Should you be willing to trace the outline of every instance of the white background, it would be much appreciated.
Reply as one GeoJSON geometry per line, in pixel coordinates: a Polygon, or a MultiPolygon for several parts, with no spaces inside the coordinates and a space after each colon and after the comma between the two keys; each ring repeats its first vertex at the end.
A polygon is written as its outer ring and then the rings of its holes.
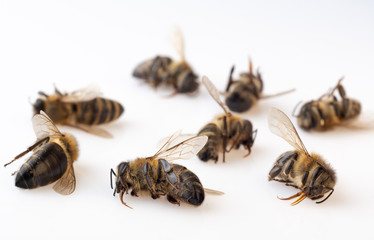
{"type": "Polygon", "coordinates": [[[11,173],[19,168],[26,158],[0,170],[0,235],[2,239],[25,237],[29,239],[79,237],[162,239],[226,239],[230,238],[281,239],[373,238],[372,227],[374,212],[373,170],[374,164],[372,151],[374,131],[356,131],[340,128],[325,133],[305,132],[297,128],[308,150],[318,152],[336,169],[338,180],[334,193],[325,203],[317,205],[308,198],[295,207],[290,206],[291,201],[279,201],[276,196],[290,196],[298,191],[280,183],[267,181],[267,175],[277,157],[282,153],[292,149],[285,141],[270,133],[267,127],[267,114],[271,106],[275,106],[290,114],[299,101],[317,98],[335,84],[340,76],[345,76],[344,85],[349,96],[359,99],[367,113],[374,109],[373,83],[374,77],[374,4],[370,1],[220,1],[184,1],[24,1],[0,1],[0,28],[1,130],[1,147],[2,165],[36,141],[31,124],[32,111],[29,101],[34,101],[38,91],[52,93],[54,82],[61,90],[72,91],[92,83],[98,83],[105,97],[119,100],[126,109],[122,117],[105,128],[116,136],[109,141],[65,126],[59,129],[72,133],[80,144],[80,157],[74,165],[77,181],[76,191],[71,196],[62,196],[54,192],[51,186],[30,190],[16,188],[11,173]],[[165,89],[154,90],[132,76],[133,69],[140,62],[157,54],[169,55],[177,60],[178,56],[167,40],[168,31],[177,24],[184,33],[187,59],[199,75],[208,75],[220,90],[224,90],[231,65],[236,64],[235,77],[241,71],[247,71],[248,57],[253,59],[255,68],[260,67],[265,85],[264,92],[269,94],[297,87],[296,93],[262,101],[242,117],[251,120],[258,133],[251,155],[243,159],[244,149],[227,154],[227,163],[200,162],[196,157],[181,163],[198,175],[204,186],[225,192],[224,197],[208,196],[200,207],[180,206],[172,205],[164,198],[156,200],[146,197],[125,196],[125,200],[134,210],[121,205],[118,195],[113,198],[109,180],[109,171],[123,161],[151,155],[157,151],[156,145],[159,140],[181,128],[186,133],[195,133],[222,111],[203,88],[194,96],[179,95],[172,98],[163,98],[172,91],[165,89]]]}

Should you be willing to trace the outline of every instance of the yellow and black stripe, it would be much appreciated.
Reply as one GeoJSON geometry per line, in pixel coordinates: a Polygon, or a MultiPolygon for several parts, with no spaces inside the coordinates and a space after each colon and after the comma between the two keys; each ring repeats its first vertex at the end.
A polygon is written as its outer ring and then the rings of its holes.
{"type": "Polygon", "coordinates": [[[116,119],[120,117],[124,110],[123,106],[119,103],[115,101],[103,98],[94,98],[96,99],[86,102],[80,102],[76,104],[76,122],[79,123],[89,125],[95,125],[107,123],[116,119]]]}

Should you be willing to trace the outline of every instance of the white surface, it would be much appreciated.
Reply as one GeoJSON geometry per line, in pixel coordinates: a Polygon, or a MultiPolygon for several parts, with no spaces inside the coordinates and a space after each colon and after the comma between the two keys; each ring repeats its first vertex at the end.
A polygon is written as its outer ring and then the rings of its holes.
{"type": "Polygon", "coordinates": [[[288,196],[298,191],[279,183],[267,181],[267,174],[278,155],[292,148],[284,141],[271,133],[267,127],[267,113],[271,106],[277,106],[289,114],[297,102],[318,97],[325,92],[343,75],[347,94],[360,100],[365,111],[373,110],[374,16],[374,4],[368,1],[281,1],[228,1],[222,4],[215,1],[169,2],[147,1],[71,1],[63,2],[41,1],[0,1],[0,77],[2,84],[1,104],[2,164],[7,162],[34,142],[35,138],[31,124],[31,107],[28,98],[35,99],[38,91],[53,92],[53,82],[61,89],[71,91],[93,82],[99,84],[105,96],[120,101],[127,109],[118,122],[106,126],[116,137],[112,140],[102,139],[71,128],[59,128],[73,134],[80,143],[80,156],[74,166],[77,180],[76,190],[71,196],[62,196],[54,192],[50,186],[28,191],[16,188],[11,173],[19,168],[25,159],[0,170],[0,222],[2,239],[26,237],[30,239],[95,236],[104,238],[149,239],[226,239],[235,237],[261,239],[323,239],[374,238],[371,230],[374,211],[373,166],[372,151],[374,132],[359,132],[340,128],[324,133],[299,132],[308,150],[321,154],[336,169],[338,180],[334,193],[325,203],[318,205],[308,199],[292,208],[289,201],[279,201],[276,196],[288,196]],[[125,200],[134,210],[129,209],[121,204],[118,196],[113,197],[109,181],[109,170],[123,161],[154,154],[159,140],[179,129],[187,133],[195,133],[221,111],[203,88],[198,95],[192,97],[179,95],[172,98],[162,98],[170,92],[166,90],[155,91],[131,76],[132,71],[138,63],[157,54],[177,56],[167,40],[168,30],[175,25],[179,25],[185,35],[186,57],[198,73],[208,75],[219,89],[224,89],[232,63],[236,65],[235,76],[247,69],[249,55],[253,60],[255,68],[260,67],[265,84],[264,93],[273,93],[294,87],[298,90],[290,95],[262,101],[243,117],[251,120],[259,132],[250,157],[243,159],[244,150],[230,152],[225,164],[204,163],[195,158],[182,163],[199,176],[204,186],[226,192],[222,197],[207,196],[202,206],[196,208],[185,205],[177,206],[170,204],[165,198],[156,200],[150,198],[125,196],[125,200]]]}

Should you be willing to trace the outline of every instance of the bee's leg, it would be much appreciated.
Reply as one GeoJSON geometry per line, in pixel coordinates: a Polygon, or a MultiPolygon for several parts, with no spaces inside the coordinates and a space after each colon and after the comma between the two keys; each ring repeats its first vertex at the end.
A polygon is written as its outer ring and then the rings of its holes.
{"type": "Polygon", "coordinates": [[[176,205],[180,206],[180,201],[177,200],[173,197],[169,195],[167,195],[167,199],[170,203],[174,204],[178,204],[176,205]]]}
{"type": "Polygon", "coordinates": [[[165,160],[163,159],[158,159],[159,163],[162,166],[162,170],[166,173],[166,178],[169,183],[174,187],[179,190],[180,189],[178,185],[179,181],[178,177],[177,176],[173,170],[171,165],[165,160]]]}
{"type": "Polygon", "coordinates": [[[173,97],[179,93],[180,92],[176,89],[169,95],[168,95],[164,97],[169,98],[173,97]]]}
{"type": "Polygon", "coordinates": [[[232,66],[229,77],[229,79],[226,89],[226,91],[227,93],[232,83],[234,82],[232,77],[235,67],[236,66],[232,66]]]}
{"type": "Polygon", "coordinates": [[[138,196],[137,192],[133,189],[131,192],[131,196],[133,196],[138,197],[138,196]]]}
{"type": "Polygon", "coordinates": [[[14,172],[10,175],[13,176],[18,173],[18,170],[14,172]]]}
{"type": "Polygon", "coordinates": [[[299,203],[306,198],[307,194],[305,191],[300,191],[302,192],[298,192],[298,193],[287,198],[281,198],[277,196],[278,199],[283,200],[288,200],[292,199],[296,197],[300,197],[297,200],[290,204],[293,206],[297,205],[299,203]]]}
{"type": "Polygon", "coordinates": [[[154,188],[155,185],[153,180],[150,176],[151,168],[150,164],[147,162],[146,162],[143,169],[143,172],[145,176],[148,188],[151,193],[152,198],[155,199],[159,198],[159,196],[156,192],[154,188]]]}
{"type": "Polygon", "coordinates": [[[123,204],[131,209],[133,208],[131,207],[124,202],[123,200],[123,196],[125,192],[123,189],[120,193],[120,199],[122,203],[123,204]]]}
{"type": "Polygon", "coordinates": [[[47,138],[44,138],[38,141],[34,144],[32,146],[28,147],[26,151],[23,152],[18,155],[11,161],[5,164],[4,163],[4,167],[5,167],[15,161],[28,153],[41,144],[45,141],[48,141],[49,139],[49,137],[45,137],[47,138]]]}

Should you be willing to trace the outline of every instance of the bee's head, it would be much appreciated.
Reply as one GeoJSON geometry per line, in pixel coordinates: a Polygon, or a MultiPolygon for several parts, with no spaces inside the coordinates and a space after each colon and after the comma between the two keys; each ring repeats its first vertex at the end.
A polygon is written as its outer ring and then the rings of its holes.
{"type": "Polygon", "coordinates": [[[314,178],[312,177],[315,181],[312,180],[311,186],[309,188],[308,192],[308,196],[312,199],[317,199],[322,198],[325,194],[330,193],[324,199],[316,203],[321,203],[328,199],[331,195],[333,193],[336,180],[335,172],[331,169],[328,170],[324,168],[318,168],[321,170],[313,172],[316,173],[318,177],[314,178]]]}
{"type": "Polygon", "coordinates": [[[130,172],[129,163],[127,162],[122,162],[118,165],[117,170],[115,192],[119,193],[123,191],[127,192],[128,190],[132,185],[132,181],[130,177],[130,172]]]}
{"type": "Polygon", "coordinates": [[[199,83],[197,80],[198,76],[191,71],[186,71],[181,74],[180,75],[177,80],[177,90],[181,93],[190,93],[194,92],[198,89],[199,83]]]}
{"type": "Polygon", "coordinates": [[[255,100],[249,92],[243,88],[236,88],[231,91],[228,94],[225,100],[226,105],[228,106],[231,111],[238,112],[244,112],[250,109],[254,103],[254,99],[255,100]]]}
{"type": "Polygon", "coordinates": [[[313,101],[303,104],[297,116],[298,124],[301,128],[308,130],[316,127],[319,121],[321,121],[320,116],[319,118],[318,112],[313,111],[313,101]]]}
{"type": "Polygon", "coordinates": [[[41,97],[37,99],[33,105],[33,109],[34,115],[37,114],[39,114],[41,110],[44,111],[45,111],[45,109],[46,103],[45,98],[41,97]]]}

